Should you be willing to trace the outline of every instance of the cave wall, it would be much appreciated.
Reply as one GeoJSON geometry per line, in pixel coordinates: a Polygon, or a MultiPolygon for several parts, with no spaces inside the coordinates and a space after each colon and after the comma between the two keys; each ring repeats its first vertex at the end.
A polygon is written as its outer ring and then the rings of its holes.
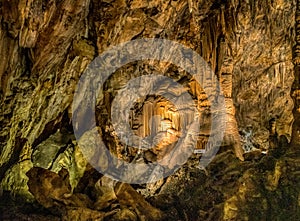
{"type": "Polygon", "coordinates": [[[237,34],[236,43],[237,47],[235,59],[233,89],[234,87],[234,103],[237,109],[236,114],[240,128],[251,127],[253,131],[254,141],[260,148],[267,149],[269,145],[268,142],[271,131],[269,125],[270,120],[274,119],[276,126],[276,132],[278,136],[284,135],[290,140],[291,137],[293,118],[292,112],[293,108],[293,102],[290,96],[290,91],[294,78],[293,74],[294,68],[292,61],[294,40],[294,33],[295,1],[274,1],[262,6],[257,1],[245,7],[249,10],[241,10],[237,17],[237,34]]]}
{"type": "MultiPolygon", "coordinates": [[[[293,102],[290,96],[291,87],[294,80],[294,69],[292,57],[295,34],[295,22],[296,2],[291,0],[287,1],[278,0],[274,1],[213,1],[186,1],[182,0],[174,1],[107,0],[99,1],[80,0],[76,1],[34,1],[1,1],[0,53],[2,58],[0,62],[1,93],[0,134],[1,153],[0,158],[0,178],[2,188],[18,194],[29,194],[26,183],[28,179],[25,174],[37,161],[35,151],[50,150],[45,152],[51,159],[49,165],[42,160],[44,167],[57,172],[63,165],[76,176],[83,171],[87,162],[77,165],[75,155],[81,158],[76,141],[70,134],[72,130],[70,122],[72,110],[71,105],[74,91],[79,78],[88,64],[111,45],[138,38],[149,37],[158,37],[176,41],[190,47],[201,55],[211,66],[220,81],[226,100],[228,121],[224,145],[233,146],[238,157],[243,158],[243,144],[238,131],[251,132],[251,142],[256,148],[269,149],[269,135],[274,132],[278,135],[285,135],[289,140],[292,132],[293,114],[293,102]],[[54,138],[61,133],[69,136],[67,140],[54,138]],[[275,131],[270,130],[269,121],[276,121],[275,131]]],[[[144,68],[144,63],[138,63],[131,67],[133,71],[144,68]]],[[[202,99],[203,107],[210,106],[202,99]]],[[[121,82],[113,87],[120,88],[121,82]]],[[[157,68],[166,71],[167,67],[157,68]]]]}
{"type": "Polygon", "coordinates": [[[65,123],[64,115],[68,115],[68,108],[71,104],[76,81],[86,66],[94,57],[95,49],[88,42],[80,39],[86,35],[87,20],[89,5],[89,1],[51,1],[47,3],[43,1],[2,1],[1,12],[1,55],[5,58],[1,62],[1,131],[1,180],[6,189],[22,193],[27,192],[25,171],[32,167],[31,157],[32,151],[39,143],[54,133],[65,123]]]}

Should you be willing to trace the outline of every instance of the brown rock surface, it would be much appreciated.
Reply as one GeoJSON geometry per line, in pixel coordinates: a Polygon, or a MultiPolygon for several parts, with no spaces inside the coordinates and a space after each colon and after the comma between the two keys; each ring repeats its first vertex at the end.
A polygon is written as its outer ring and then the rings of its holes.
{"type": "MultiPolygon", "coordinates": [[[[299,188],[300,100],[300,0],[253,1],[187,0],[128,0],[49,0],[1,0],[0,5],[0,187],[2,197],[0,203],[0,219],[5,220],[22,219],[42,219],[62,217],[66,220],[127,220],[158,220],[165,216],[170,220],[299,220],[300,192],[299,188]],[[190,123],[189,110],[186,119],[180,119],[178,111],[172,103],[161,96],[146,96],[135,102],[130,114],[130,126],[136,135],[150,138],[151,149],[142,151],[122,143],[115,132],[111,121],[112,103],[117,94],[122,94],[126,97],[122,108],[130,98],[125,92],[127,83],[132,79],[145,75],[163,75],[169,77],[182,86],[183,90],[161,81],[162,87],[167,88],[178,97],[186,91],[190,94],[200,115],[201,130],[197,137],[197,149],[205,149],[209,136],[219,134],[211,129],[212,115],[207,95],[191,76],[179,67],[170,63],[150,60],[133,62],[118,69],[105,83],[102,94],[97,98],[96,111],[97,126],[85,119],[85,105],[90,101],[83,96],[84,103],[76,110],[71,110],[74,92],[80,78],[89,63],[108,48],[123,42],[142,38],[161,38],[176,41],[197,52],[210,66],[220,83],[220,89],[224,95],[226,106],[226,130],[220,152],[207,168],[196,168],[200,155],[195,155],[186,163],[184,154],[190,154],[188,147],[178,151],[174,147],[182,133],[181,126],[190,123]],[[88,163],[81,151],[80,143],[89,149],[93,144],[90,134],[101,135],[108,149],[118,158],[128,162],[157,162],[169,168],[181,166],[175,174],[151,184],[132,186],[120,183],[108,187],[109,180],[98,186],[102,178],[88,163]],[[32,216],[19,208],[8,208],[5,204],[10,195],[31,201],[35,200],[46,208],[64,208],[58,215],[53,211],[41,211],[45,216],[31,212],[32,216]],[[78,122],[86,131],[78,141],[73,135],[72,115],[74,111],[80,116],[78,122]],[[146,199],[136,191],[143,193],[146,199]]],[[[96,158],[101,169],[106,170],[109,166],[104,152],[89,152],[96,158]]],[[[140,173],[133,176],[143,176],[146,172],[142,166],[140,173]]]]}
{"type": "Polygon", "coordinates": [[[152,206],[144,199],[142,195],[138,193],[128,184],[122,183],[118,183],[115,188],[115,191],[119,201],[122,206],[123,203],[123,205],[132,207],[138,216],[140,220],[150,220],[148,221],[157,220],[161,220],[162,218],[162,212],[152,206]]]}

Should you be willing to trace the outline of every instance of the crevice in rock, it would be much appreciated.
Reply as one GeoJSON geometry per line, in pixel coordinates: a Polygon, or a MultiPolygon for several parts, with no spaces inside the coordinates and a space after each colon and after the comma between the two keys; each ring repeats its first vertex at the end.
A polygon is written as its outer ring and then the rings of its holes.
{"type": "Polygon", "coordinates": [[[4,178],[6,176],[4,176],[8,169],[12,167],[12,165],[13,165],[19,162],[19,160],[20,154],[24,145],[27,141],[27,139],[25,138],[17,137],[15,142],[12,154],[7,162],[3,164],[0,168],[0,183],[4,178]]]}

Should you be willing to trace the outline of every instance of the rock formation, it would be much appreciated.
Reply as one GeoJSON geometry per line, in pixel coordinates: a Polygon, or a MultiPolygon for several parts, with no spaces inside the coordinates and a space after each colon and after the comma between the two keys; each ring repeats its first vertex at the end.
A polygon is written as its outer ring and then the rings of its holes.
{"type": "MultiPolygon", "coordinates": [[[[24,219],[43,220],[176,220],[300,220],[300,201],[299,176],[300,112],[300,0],[254,1],[222,0],[76,0],[51,1],[33,0],[1,0],[0,5],[0,126],[0,220],[24,219]],[[123,97],[120,107],[126,107],[131,95],[128,91],[128,82],[143,76],[163,76],[173,79],[174,83],[160,81],[160,88],[168,88],[173,97],[183,98],[185,93],[192,97],[194,106],[199,114],[200,131],[195,138],[195,149],[202,153],[211,145],[208,137],[219,135],[212,127],[213,116],[211,103],[208,95],[196,79],[179,66],[166,61],[142,60],[129,63],[117,69],[106,81],[95,105],[96,126],[87,120],[85,104],[72,109],[73,98],[80,78],[93,60],[113,46],[129,41],[144,38],[156,38],[173,40],[197,52],[209,66],[221,87],[211,89],[224,98],[226,106],[226,126],[225,135],[218,154],[206,168],[197,167],[202,154],[192,154],[187,163],[183,155],[191,152],[187,147],[179,154],[176,148],[185,127],[195,121],[189,108],[178,108],[162,95],[150,94],[134,101],[127,120],[134,134],[147,139],[147,145],[152,147],[142,151],[124,143],[114,129],[115,124],[120,124],[118,112],[114,112],[113,103],[118,96],[123,97]],[[81,145],[92,146],[89,134],[98,132],[109,151],[124,162],[160,163],[165,169],[179,168],[175,173],[165,178],[153,175],[158,180],[153,183],[132,185],[111,180],[99,173],[96,169],[106,170],[112,163],[102,151],[89,153],[96,156],[99,168],[93,168],[87,156],[82,153],[81,145]],[[79,116],[77,122],[86,132],[77,140],[74,135],[72,117],[75,112],[79,116]],[[117,123],[112,121],[111,116],[116,116],[117,123]],[[184,109],[185,118],[179,114],[184,109]],[[27,214],[24,208],[30,208],[27,214]]],[[[139,174],[130,174],[142,177],[146,172],[141,165],[139,174]]],[[[143,85],[150,84],[147,78],[140,78],[143,85]]],[[[87,105],[90,101],[82,95],[87,105]]]]}

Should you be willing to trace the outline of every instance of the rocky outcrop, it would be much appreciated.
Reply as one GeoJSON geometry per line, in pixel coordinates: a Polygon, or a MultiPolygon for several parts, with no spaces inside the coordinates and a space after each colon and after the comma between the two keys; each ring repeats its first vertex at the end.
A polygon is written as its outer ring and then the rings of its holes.
{"type": "Polygon", "coordinates": [[[72,191],[69,179],[69,175],[66,169],[60,170],[58,174],[42,168],[34,167],[27,172],[29,179],[28,185],[29,190],[40,204],[51,211],[61,216],[63,220],[102,220],[106,217],[111,219],[120,220],[161,220],[163,215],[160,210],[153,207],[134,189],[129,184],[121,183],[117,183],[107,178],[103,177],[92,187],[94,193],[95,201],[92,200],[93,196],[81,193],[72,193],[72,191]],[[109,208],[112,210],[108,212],[101,211],[109,208]]]}

